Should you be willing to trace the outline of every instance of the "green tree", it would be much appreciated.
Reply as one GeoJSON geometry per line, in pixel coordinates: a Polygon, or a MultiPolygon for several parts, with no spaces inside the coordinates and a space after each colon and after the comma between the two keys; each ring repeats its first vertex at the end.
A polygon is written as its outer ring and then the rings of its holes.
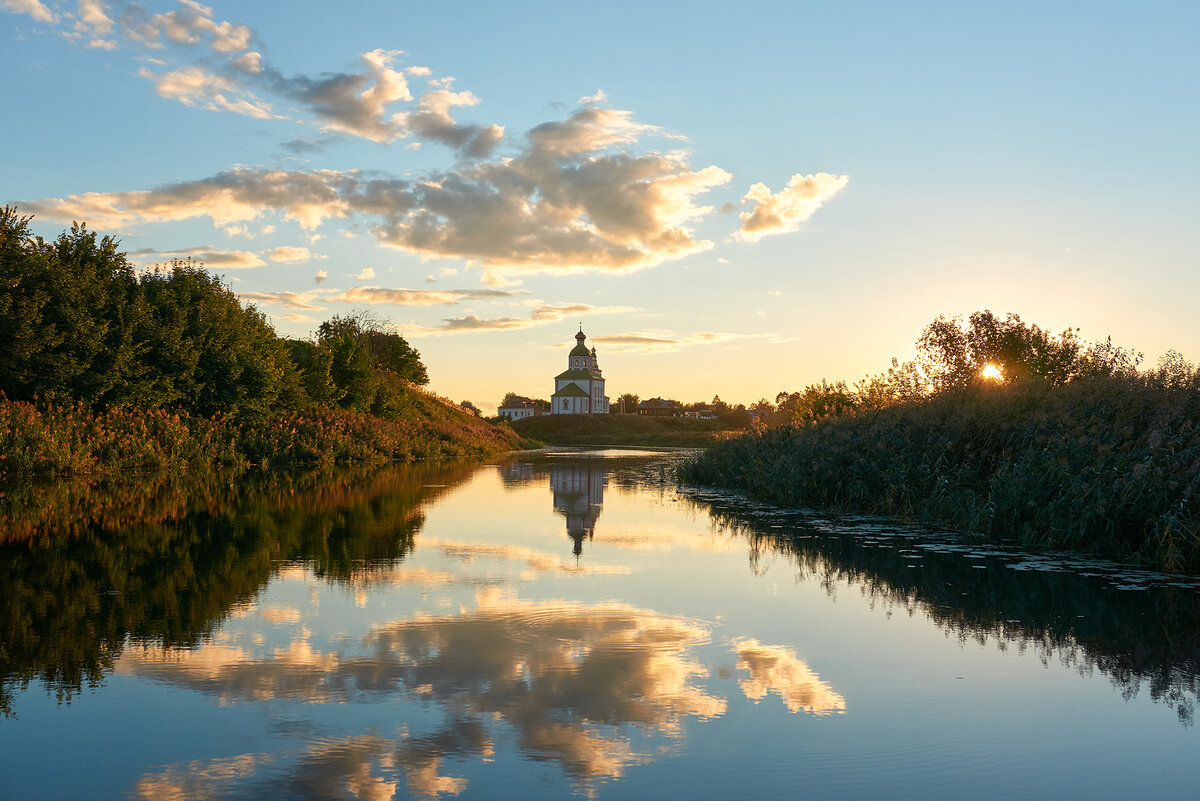
{"type": "Polygon", "coordinates": [[[99,237],[78,222],[51,243],[29,233],[29,217],[22,217],[9,205],[0,210],[0,342],[0,389],[12,397],[29,399],[34,395],[53,400],[81,399],[93,404],[136,401],[137,355],[133,334],[143,314],[138,298],[138,285],[132,269],[112,237],[99,237]]]}
{"type": "Polygon", "coordinates": [[[1035,325],[1024,323],[1018,315],[1010,313],[1002,320],[988,310],[972,313],[965,324],[959,317],[949,318],[941,315],[924,329],[918,342],[918,362],[936,389],[963,386],[979,378],[987,364],[999,367],[1005,380],[1037,378],[1056,384],[1065,383],[1085,372],[1104,371],[1105,365],[1112,366],[1103,353],[1096,354],[1096,365],[1089,369],[1083,343],[1079,340],[1076,329],[1067,329],[1056,335],[1035,325]]]}
{"type": "Polygon", "coordinates": [[[344,393],[338,387],[331,376],[332,352],[311,342],[300,340],[285,339],[283,343],[292,362],[297,368],[304,397],[291,404],[291,408],[299,408],[310,402],[322,406],[334,406],[338,405],[344,393]]]}
{"type": "Polygon", "coordinates": [[[377,326],[367,329],[367,335],[372,362],[376,368],[392,372],[403,381],[422,386],[428,384],[429,378],[425,367],[420,360],[420,354],[401,336],[393,332],[382,330],[377,326]]]}
{"type": "Polygon", "coordinates": [[[373,369],[368,334],[368,321],[364,315],[335,316],[319,325],[316,342],[328,351],[331,357],[330,374],[341,396],[338,403],[343,407],[368,412],[374,400],[379,381],[373,369]]]}
{"type": "Polygon", "coordinates": [[[624,413],[629,414],[635,414],[637,406],[640,402],[639,396],[633,393],[627,393],[620,395],[617,402],[619,406],[624,403],[624,413]]]}
{"type": "Polygon", "coordinates": [[[243,307],[234,293],[193,261],[175,261],[169,270],[158,271],[143,277],[141,284],[149,316],[140,336],[145,361],[156,377],[154,405],[177,407],[201,415],[262,415],[274,408],[285,385],[285,374],[295,369],[284,346],[261,312],[243,307]]]}
{"type": "Polygon", "coordinates": [[[408,408],[411,400],[408,388],[410,384],[425,385],[429,379],[418,353],[399,334],[386,330],[383,322],[366,312],[356,312],[345,316],[336,316],[321,324],[317,333],[317,344],[330,353],[329,374],[340,396],[337,402],[343,407],[387,417],[395,417],[408,408]]]}

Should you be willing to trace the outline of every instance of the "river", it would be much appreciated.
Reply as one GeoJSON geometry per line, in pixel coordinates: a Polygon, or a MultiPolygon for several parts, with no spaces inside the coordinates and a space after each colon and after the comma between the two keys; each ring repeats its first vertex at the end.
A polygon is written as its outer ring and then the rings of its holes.
{"type": "Polygon", "coordinates": [[[681,453],[561,450],[479,466],[403,467],[338,476],[284,476],[186,482],[133,477],[120,486],[39,485],[4,489],[0,511],[0,799],[663,798],[1063,799],[1194,798],[1200,783],[1200,733],[1193,724],[1200,681],[1200,581],[1073,557],[1039,555],[876,519],[840,518],[764,506],[728,493],[676,486],[672,473],[681,453]]]}

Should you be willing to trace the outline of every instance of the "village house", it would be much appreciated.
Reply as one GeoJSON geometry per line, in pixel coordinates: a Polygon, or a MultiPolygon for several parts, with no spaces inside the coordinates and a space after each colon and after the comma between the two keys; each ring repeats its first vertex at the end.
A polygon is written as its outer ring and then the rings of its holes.
{"type": "Polygon", "coordinates": [[[555,377],[555,391],[551,397],[551,413],[556,414],[607,414],[610,406],[608,397],[604,394],[605,382],[597,363],[595,347],[588,349],[585,343],[586,335],[580,330],[575,337],[577,344],[568,355],[568,369],[555,377]]]}
{"type": "Polygon", "coordinates": [[[528,397],[517,396],[509,399],[509,404],[498,407],[498,415],[502,418],[506,418],[510,420],[518,420],[539,415],[545,413],[543,409],[539,408],[536,402],[528,397]]]}
{"type": "Polygon", "coordinates": [[[680,410],[677,404],[672,400],[666,400],[656,397],[640,402],[636,409],[637,414],[645,416],[672,417],[676,417],[680,415],[680,410]]]}

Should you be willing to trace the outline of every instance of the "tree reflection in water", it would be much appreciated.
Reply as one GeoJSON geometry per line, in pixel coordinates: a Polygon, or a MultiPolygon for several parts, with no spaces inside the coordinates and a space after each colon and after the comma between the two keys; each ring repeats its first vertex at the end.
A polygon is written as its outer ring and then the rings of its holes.
{"type": "Polygon", "coordinates": [[[832,598],[840,587],[860,591],[870,600],[922,615],[963,641],[992,642],[999,648],[1033,649],[1045,663],[1055,659],[1085,676],[1095,670],[1108,677],[1128,701],[1146,686],[1153,700],[1174,709],[1184,726],[1193,724],[1200,686],[1200,582],[1069,558],[1057,559],[935,535],[881,521],[833,520],[816,515],[770,509],[732,498],[714,499],[698,489],[686,491],[696,511],[709,514],[715,531],[747,540],[752,569],[766,554],[778,554],[796,566],[796,580],[820,583],[832,598]]]}
{"type": "MultiPolygon", "coordinates": [[[[190,483],[128,477],[116,493],[85,484],[18,488],[0,504],[11,536],[0,548],[0,703],[11,713],[16,689],[38,680],[62,699],[113,672],[218,698],[224,704],[329,704],[391,702],[397,709],[420,708],[427,730],[296,731],[289,750],[180,762],[144,772],[134,791],[139,797],[389,798],[403,791],[428,796],[459,795],[468,785],[455,763],[493,760],[509,744],[521,758],[551,766],[582,790],[621,776],[631,767],[679,749],[687,723],[720,717],[738,696],[816,718],[846,712],[849,703],[790,649],[735,636],[728,643],[737,674],[724,686],[700,655],[709,639],[707,624],[629,604],[518,599],[514,586],[546,575],[562,581],[629,572],[629,566],[578,559],[584,539],[605,540],[596,527],[606,493],[635,491],[677,500],[666,461],[545,459],[500,465],[505,487],[541,485],[575,541],[576,558],[518,543],[452,541],[423,534],[422,548],[449,558],[505,560],[519,567],[502,582],[408,559],[425,524],[424,507],[473,475],[475,467],[412,467],[336,477],[299,475],[225,483],[209,477],[190,483]],[[310,637],[303,613],[285,603],[253,606],[260,621],[304,631],[281,645],[224,637],[230,615],[247,613],[272,577],[361,593],[381,584],[434,588],[468,585],[458,610],[390,615],[351,636],[310,637]],[[47,517],[58,534],[36,534],[35,516],[47,517]]],[[[1008,569],[997,556],[988,570],[895,525],[832,523],[688,492],[692,515],[709,515],[720,544],[747,542],[752,566],[766,554],[778,554],[794,564],[800,580],[818,582],[831,594],[849,587],[884,605],[926,616],[957,637],[1025,649],[1108,677],[1129,697],[1144,687],[1190,724],[1197,696],[1200,614],[1195,587],[1118,591],[1077,570],[1051,572],[1008,569]]],[[[641,546],[614,533],[607,543],[617,549],[641,546]]]]}
{"type": "Polygon", "coordinates": [[[189,648],[211,634],[235,606],[248,602],[269,580],[282,562],[302,559],[327,580],[352,580],[370,563],[374,569],[401,561],[414,547],[414,537],[423,524],[422,506],[468,478],[474,467],[413,466],[382,471],[237,477],[235,482],[209,474],[195,479],[127,476],[100,484],[84,481],[6,486],[1,508],[9,540],[0,545],[0,713],[11,715],[14,691],[37,679],[65,702],[85,684],[98,684],[130,641],[189,648]]]}

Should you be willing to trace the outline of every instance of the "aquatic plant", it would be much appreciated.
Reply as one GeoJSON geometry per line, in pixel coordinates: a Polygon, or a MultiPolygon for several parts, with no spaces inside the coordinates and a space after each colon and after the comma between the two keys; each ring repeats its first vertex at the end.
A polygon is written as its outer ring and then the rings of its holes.
{"type": "Polygon", "coordinates": [[[791,506],[863,511],[956,527],[1043,548],[1074,550],[1154,563],[1168,570],[1200,571],[1200,372],[1192,368],[1180,371],[1083,376],[1062,385],[1040,380],[971,383],[866,413],[851,413],[753,432],[714,445],[681,470],[686,481],[742,490],[756,497],[791,506]]]}

